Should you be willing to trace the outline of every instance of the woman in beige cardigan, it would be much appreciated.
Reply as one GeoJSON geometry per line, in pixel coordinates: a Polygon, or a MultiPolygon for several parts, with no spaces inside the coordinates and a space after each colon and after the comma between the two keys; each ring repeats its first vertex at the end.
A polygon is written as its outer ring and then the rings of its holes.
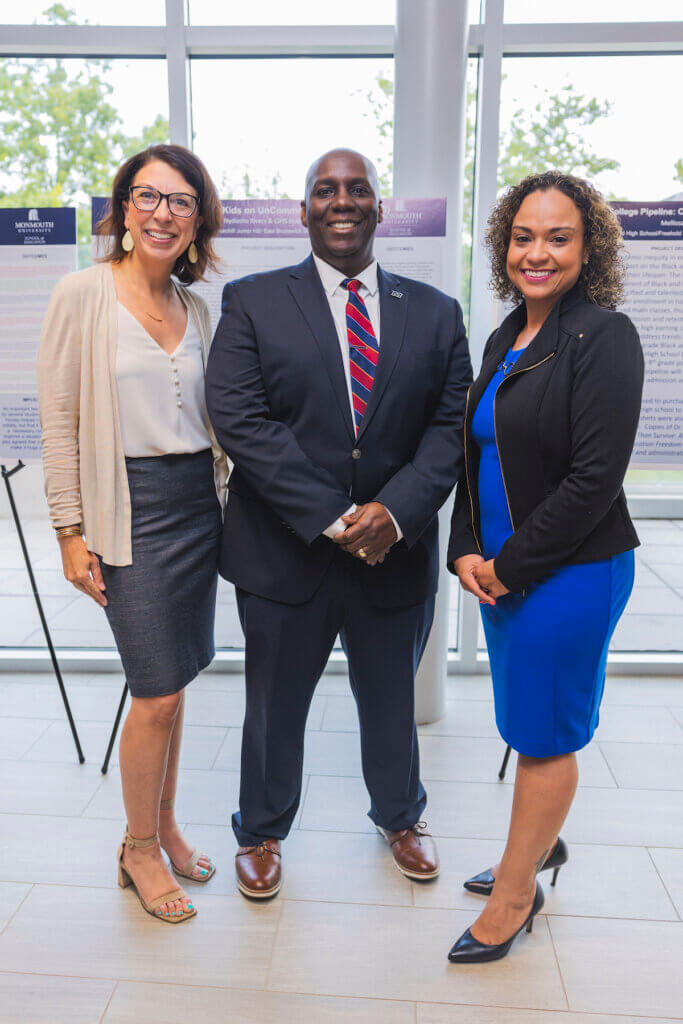
{"type": "Polygon", "coordinates": [[[211,341],[207,305],[170,276],[189,285],[216,261],[211,242],[221,224],[221,204],[204,166],[190,151],[178,146],[153,146],[125,162],[115,177],[110,211],[98,231],[110,239],[110,251],[101,263],[60,280],[51,298],[43,327],[38,358],[39,393],[46,492],[67,578],[105,610],[116,641],[131,694],[131,708],[122,731],[120,747],[121,778],[128,825],[119,854],[119,885],[134,884],[143,908],[164,922],[177,923],[197,914],[191,900],[177,884],[161,852],[163,847],[176,874],[206,882],[215,870],[209,858],[191,848],[177,825],[173,809],[183,720],[184,688],[212,658],[218,552],[227,463],[214,438],[204,403],[204,368],[211,341]]]}

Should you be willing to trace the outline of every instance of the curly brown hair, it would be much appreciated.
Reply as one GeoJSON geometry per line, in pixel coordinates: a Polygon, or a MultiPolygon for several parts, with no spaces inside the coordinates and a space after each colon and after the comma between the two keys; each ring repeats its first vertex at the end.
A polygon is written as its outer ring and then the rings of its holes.
{"type": "Polygon", "coordinates": [[[613,309],[622,300],[625,269],[622,257],[623,237],[619,222],[614,212],[598,191],[587,180],[552,170],[529,176],[507,190],[496,203],[489,217],[485,243],[491,258],[491,284],[496,295],[502,300],[523,301],[523,295],[510,281],[507,274],[507,257],[513,221],[524,199],[537,190],[557,189],[572,200],[580,212],[583,224],[584,240],[588,261],[582,268],[579,278],[584,287],[588,300],[602,307],[613,309]]]}
{"type": "Polygon", "coordinates": [[[202,279],[207,269],[217,270],[217,257],[211,241],[219,232],[222,222],[222,206],[215,187],[204,165],[194,153],[182,146],[173,144],[151,146],[129,158],[119,169],[113,181],[112,196],[104,216],[96,225],[96,234],[107,237],[110,246],[101,260],[105,262],[120,262],[126,255],[121,243],[125,231],[123,203],[129,200],[129,188],[137,173],[148,164],[156,160],[162,161],[179,172],[196,192],[199,198],[198,212],[202,220],[195,239],[198,258],[196,263],[190,263],[185,252],[178,258],[172,272],[185,285],[202,279]]]}

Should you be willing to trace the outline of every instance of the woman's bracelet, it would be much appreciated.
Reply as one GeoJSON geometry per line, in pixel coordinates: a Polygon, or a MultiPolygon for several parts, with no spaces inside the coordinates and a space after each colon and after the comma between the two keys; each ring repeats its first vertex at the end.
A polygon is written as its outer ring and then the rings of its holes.
{"type": "Polygon", "coordinates": [[[56,535],[58,539],[75,536],[82,536],[82,524],[75,524],[73,525],[63,526],[55,528],[56,535]]]}

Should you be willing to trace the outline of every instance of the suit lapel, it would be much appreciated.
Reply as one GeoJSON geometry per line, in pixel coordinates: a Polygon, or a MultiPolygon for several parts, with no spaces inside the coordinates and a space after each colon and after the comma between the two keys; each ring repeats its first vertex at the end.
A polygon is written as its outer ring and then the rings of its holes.
{"type": "MultiPolygon", "coordinates": [[[[582,284],[578,283],[554,305],[537,333],[517,361],[513,373],[517,373],[538,363],[555,353],[559,344],[560,322],[564,313],[578,303],[586,300],[582,284]]],[[[482,368],[482,374],[487,371],[489,381],[493,372],[515,340],[519,332],[526,323],[526,313],[524,305],[520,304],[504,320],[498,330],[490,352],[482,368]]]]}
{"type": "Polygon", "coordinates": [[[355,432],[352,420],[346,377],[340,349],[338,336],[329,305],[312,257],[310,255],[304,262],[293,269],[289,284],[290,290],[296,303],[307,323],[319,349],[347,430],[351,438],[355,440],[355,432]]]}
{"type": "Polygon", "coordinates": [[[495,373],[498,366],[519,332],[523,322],[523,305],[513,310],[505,319],[496,331],[488,353],[482,364],[480,371],[470,388],[469,395],[467,420],[471,422],[479,402],[495,373]]]}
{"type": "MultiPolygon", "coordinates": [[[[502,322],[496,333],[489,352],[481,367],[480,373],[470,389],[469,414],[473,416],[478,403],[491,380],[497,368],[514,342],[526,321],[525,305],[519,304],[502,322]]],[[[536,335],[524,350],[517,360],[514,368],[508,376],[512,377],[537,364],[556,351],[558,342],[559,318],[566,307],[564,299],[554,306],[536,335]]],[[[572,291],[568,295],[569,303],[576,301],[572,291]]]]}
{"type": "MultiPolygon", "coordinates": [[[[554,306],[536,335],[521,354],[509,376],[513,377],[543,361],[556,352],[559,344],[560,322],[562,315],[573,306],[586,299],[582,283],[577,283],[554,306]]],[[[482,365],[479,375],[470,389],[468,407],[468,424],[472,419],[478,403],[491,380],[498,366],[526,322],[526,311],[523,303],[514,309],[503,321],[497,331],[488,354],[482,365]]]]}
{"type": "Polygon", "coordinates": [[[380,320],[380,335],[379,356],[372,389],[365,413],[360,428],[358,436],[360,438],[369,424],[390,379],[403,344],[408,306],[408,295],[401,281],[392,275],[385,272],[378,265],[378,277],[380,320]]]}

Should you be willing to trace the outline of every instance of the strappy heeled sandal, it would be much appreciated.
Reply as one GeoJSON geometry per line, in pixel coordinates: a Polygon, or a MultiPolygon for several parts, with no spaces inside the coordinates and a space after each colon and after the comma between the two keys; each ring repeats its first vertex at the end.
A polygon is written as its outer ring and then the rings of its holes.
{"type": "Polygon", "coordinates": [[[149,838],[141,839],[135,839],[127,830],[118,853],[118,885],[122,888],[132,885],[144,910],[153,917],[166,923],[176,924],[196,916],[197,911],[191,904],[182,912],[178,914],[159,914],[158,910],[163,904],[172,903],[180,899],[187,898],[187,894],[180,888],[175,889],[147,903],[140,893],[134,880],[123,862],[125,847],[144,849],[152,846],[159,842],[158,832],[149,838]]]}
{"type": "MultiPolygon", "coordinates": [[[[200,858],[207,855],[201,853],[198,848],[194,848],[187,861],[182,868],[176,865],[169,855],[169,860],[171,867],[176,874],[197,882],[207,882],[215,873],[216,869],[210,858],[207,857],[210,865],[208,869],[200,867],[202,874],[199,876],[193,874],[193,870],[198,864],[200,858]]],[[[160,804],[160,811],[168,810],[172,810],[174,805],[174,798],[162,800],[160,804]]]]}

